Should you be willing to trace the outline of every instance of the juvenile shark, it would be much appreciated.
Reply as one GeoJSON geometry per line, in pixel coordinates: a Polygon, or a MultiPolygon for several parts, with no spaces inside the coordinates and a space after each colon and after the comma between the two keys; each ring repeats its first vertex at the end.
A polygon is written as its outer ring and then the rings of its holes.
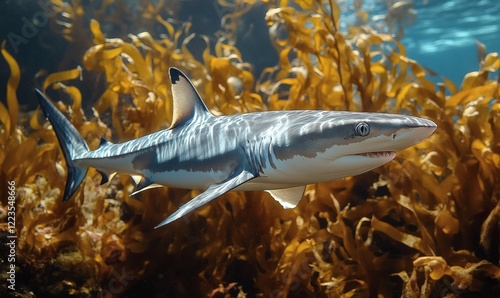
{"type": "Polygon", "coordinates": [[[173,120],[169,128],[124,143],[114,144],[102,139],[98,149],[91,151],[79,133],[54,105],[37,89],[38,98],[44,114],[50,121],[59,141],[68,167],[68,171],[63,200],[68,200],[83,181],[89,167],[95,167],[102,175],[101,184],[108,182],[108,175],[116,172],[143,176],[132,195],[157,185],[179,188],[205,190],[201,194],[189,201],[160,223],[156,228],[163,226],[193,211],[229,191],[267,190],[284,208],[294,208],[301,199],[307,184],[329,181],[366,172],[390,161],[395,157],[395,151],[404,149],[418,143],[429,136],[436,128],[436,124],[429,120],[412,116],[377,113],[308,110],[259,112],[227,116],[215,116],[209,111],[190,80],[177,68],[169,68],[173,100],[173,120]]]}

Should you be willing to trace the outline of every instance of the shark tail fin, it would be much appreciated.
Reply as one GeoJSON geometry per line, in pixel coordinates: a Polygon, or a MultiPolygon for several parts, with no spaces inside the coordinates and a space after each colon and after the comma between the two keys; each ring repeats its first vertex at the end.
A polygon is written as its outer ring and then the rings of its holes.
{"type": "Polygon", "coordinates": [[[41,107],[46,118],[48,118],[55,132],[64,155],[68,170],[66,183],[63,197],[63,201],[68,201],[81,184],[87,172],[88,168],[81,167],[74,163],[74,158],[90,151],[85,141],[68,119],[50,102],[40,90],[35,89],[41,107]]]}

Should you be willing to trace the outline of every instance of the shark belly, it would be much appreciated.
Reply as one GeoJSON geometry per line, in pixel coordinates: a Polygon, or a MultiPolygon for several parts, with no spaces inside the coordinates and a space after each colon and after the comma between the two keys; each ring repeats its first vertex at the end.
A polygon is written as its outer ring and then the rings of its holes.
{"type": "Polygon", "coordinates": [[[302,183],[298,184],[294,184],[283,182],[277,182],[272,180],[267,177],[258,177],[245,183],[232,190],[237,191],[265,191],[269,190],[284,189],[299,186],[306,185],[302,183]]]}
{"type": "Polygon", "coordinates": [[[170,187],[186,189],[194,189],[205,190],[211,185],[219,182],[227,178],[229,174],[225,171],[218,171],[206,172],[192,171],[180,170],[174,171],[152,172],[146,169],[145,169],[142,174],[153,182],[159,184],[170,187]]]}
{"type": "Polygon", "coordinates": [[[78,165],[95,168],[99,171],[108,174],[115,172],[131,175],[141,175],[153,183],[160,184],[169,187],[188,189],[197,189],[204,190],[209,186],[225,179],[229,176],[236,166],[236,160],[229,160],[215,169],[212,168],[213,164],[209,161],[205,162],[201,161],[197,161],[177,162],[173,160],[160,164],[153,160],[148,165],[141,167],[134,166],[134,160],[137,160],[137,155],[124,155],[117,157],[95,158],[93,159],[85,158],[77,160],[78,165]]]}
{"type": "Polygon", "coordinates": [[[147,179],[154,183],[170,187],[189,189],[196,189],[205,190],[210,186],[225,180],[238,168],[240,161],[240,154],[237,149],[230,150],[222,152],[194,151],[187,149],[180,150],[180,148],[175,148],[175,154],[168,155],[156,154],[156,158],[149,160],[147,164],[140,166],[141,174],[147,179]]]}
{"type": "Polygon", "coordinates": [[[84,157],[74,160],[75,164],[85,167],[92,167],[100,171],[108,174],[113,173],[121,173],[129,175],[141,175],[142,173],[134,168],[131,162],[133,157],[129,155],[123,155],[116,157],[102,157],[98,158],[92,157],[93,158],[84,157]]]}

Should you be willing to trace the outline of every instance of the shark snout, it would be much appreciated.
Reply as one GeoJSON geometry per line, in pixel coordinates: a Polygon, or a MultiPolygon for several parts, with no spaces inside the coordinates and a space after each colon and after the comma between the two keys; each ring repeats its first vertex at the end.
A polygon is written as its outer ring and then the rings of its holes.
{"type": "Polygon", "coordinates": [[[428,119],[422,118],[420,118],[416,117],[414,123],[415,121],[414,125],[423,127],[432,128],[434,129],[430,132],[432,133],[437,127],[437,125],[432,121],[428,119]]]}
{"type": "Polygon", "coordinates": [[[399,130],[392,134],[392,139],[396,145],[394,150],[401,150],[419,143],[431,135],[435,131],[437,127],[435,123],[429,120],[425,119],[419,118],[420,126],[407,127],[399,129],[399,130]]]}

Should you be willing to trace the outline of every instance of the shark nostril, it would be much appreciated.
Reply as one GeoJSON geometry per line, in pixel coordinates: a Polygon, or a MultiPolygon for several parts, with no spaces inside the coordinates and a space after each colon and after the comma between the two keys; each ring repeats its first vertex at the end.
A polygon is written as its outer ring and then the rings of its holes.
{"type": "Polygon", "coordinates": [[[396,139],[396,135],[395,132],[392,136],[392,139],[395,140],[396,139]]]}

